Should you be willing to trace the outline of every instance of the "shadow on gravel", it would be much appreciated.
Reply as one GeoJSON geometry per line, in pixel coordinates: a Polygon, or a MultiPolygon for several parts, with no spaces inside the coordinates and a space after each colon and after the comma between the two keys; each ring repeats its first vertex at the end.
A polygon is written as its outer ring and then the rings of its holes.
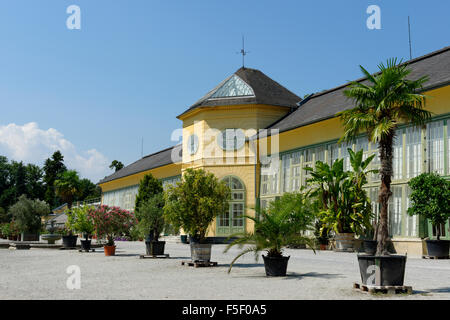
{"type": "Polygon", "coordinates": [[[121,253],[117,253],[113,256],[120,257],[129,257],[136,256],[140,256],[140,254],[131,254],[121,253]]]}
{"type": "Polygon", "coordinates": [[[305,274],[291,273],[288,272],[286,279],[287,278],[291,277],[295,278],[299,278],[299,279],[307,277],[320,278],[327,279],[342,278],[346,278],[340,274],[334,274],[324,273],[310,272],[305,274]]]}
{"type": "MultiPolygon", "coordinates": [[[[243,264],[235,264],[233,265],[233,269],[236,268],[251,268],[260,267],[264,267],[264,265],[262,264],[254,263],[250,263],[246,264],[242,263],[243,264]]],[[[225,267],[229,268],[230,264],[218,264],[219,267],[225,267]]]]}
{"type": "Polygon", "coordinates": [[[425,292],[440,293],[450,293],[450,287],[444,287],[444,288],[428,289],[427,288],[425,292]]]}

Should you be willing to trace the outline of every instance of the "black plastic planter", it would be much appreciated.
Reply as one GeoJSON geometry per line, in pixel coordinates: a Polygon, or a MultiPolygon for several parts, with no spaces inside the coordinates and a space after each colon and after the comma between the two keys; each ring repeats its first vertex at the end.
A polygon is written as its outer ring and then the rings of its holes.
{"type": "Polygon", "coordinates": [[[91,247],[91,240],[84,239],[86,240],[80,240],[81,244],[81,249],[85,251],[90,251],[91,247]]]}
{"type": "Polygon", "coordinates": [[[146,251],[147,255],[157,256],[160,255],[164,255],[165,243],[167,242],[163,241],[146,241],[146,251]]]}
{"type": "Polygon", "coordinates": [[[375,255],[377,248],[377,244],[379,243],[375,240],[365,240],[363,241],[364,251],[365,253],[371,255],[375,255]]]}
{"type": "Polygon", "coordinates": [[[180,235],[180,239],[183,244],[187,244],[188,243],[187,239],[187,235],[180,235]]]}
{"type": "Polygon", "coordinates": [[[426,240],[427,250],[428,252],[428,256],[437,257],[447,257],[449,256],[450,242],[449,240],[426,240]]]}
{"type": "Polygon", "coordinates": [[[262,255],[263,256],[266,274],[268,276],[286,276],[288,261],[290,257],[270,257],[262,255]]]}
{"type": "Polygon", "coordinates": [[[75,235],[67,235],[62,237],[63,247],[68,248],[75,248],[76,246],[77,240],[77,236],[75,235]]]}
{"type": "Polygon", "coordinates": [[[403,286],[406,262],[406,256],[398,255],[381,256],[365,255],[358,255],[358,259],[362,283],[365,285],[390,286],[403,286]]]}

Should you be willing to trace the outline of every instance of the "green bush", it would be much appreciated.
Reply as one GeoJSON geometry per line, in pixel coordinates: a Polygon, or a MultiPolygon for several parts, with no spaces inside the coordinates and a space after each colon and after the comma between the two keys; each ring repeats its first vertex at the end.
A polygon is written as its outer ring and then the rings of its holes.
{"type": "MultiPolygon", "coordinates": [[[[411,201],[411,206],[408,210],[408,215],[421,215],[430,220],[433,226],[438,226],[445,223],[450,217],[450,181],[445,180],[444,178],[435,173],[424,173],[410,180],[408,184],[411,189],[410,199],[411,201]]],[[[437,239],[440,240],[440,228],[437,228],[437,239]]]]}
{"type": "Polygon", "coordinates": [[[343,159],[336,160],[331,166],[318,160],[314,169],[309,167],[304,168],[311,173],[311,178],[307,179],[307,183],[312,187],[308,194],[317,200],[315,202],[319,204],[322,227],[321,233],[326,229],[331,229],[338,233],[355,233],[359,235],[366,233],[368,229],[372,228],[371,221],[373,217],[370,200],[364,187],[367,183],[367,176],[371,173],[376,173],[378,170],[369,170],[367,169],[374,156],[374,155],[363,161],[363,151],[354,152],[350,149],[348,149],[352,171],[344,171],[343,159]]]}
{"type": "Polygon", "coordinates": [[[67,213],[67,217],[68,217],[66,225],[68,229],[75,233],[85,234],[86,237],[93,234],[94,230],[94,225],[90,217],[90,213],[96,209],[92,206],[88,206],[86,205],[81,207],[73,208],[67,213]]]}
{"type": "Polygon", "coordinates": [[[165,230],[166,226],[166,222],[164,216],[163,210],[164,204],[164,197],[163,193],[159,193],[150,198],[143,201],[140,205],[138,210],[136,210],[136,217],[138,221],[138,226],[140,233],[145,235],[150,232],[151,237],[157,242],[161,233],[165,230]]]}
{"type": "Polygon", "coordinates": [[[24,195],[19,197],[18,202],[11,207],[9,211],[18,228],[20,232],[38,232],[41,228],[41,217],[47,216],[50,211],[49,205],[45,202],[40,200],[33,200],[29,199],[24,195]]]}
{"type": "Polygon", "coordinates": [[[230,190],[225,182],[221,182],[212,174],[200,169],[195,170],[190,168],[185,171],[181,182],[174,186],[170,186],[165,193],[165,202],[164,211],[166,219],[177,229],[181,228],[193,238],[201,242],[205,240],[208,228],[215,217],[223,213],[228,206],[228,201],[230,197],[230,190]]]}

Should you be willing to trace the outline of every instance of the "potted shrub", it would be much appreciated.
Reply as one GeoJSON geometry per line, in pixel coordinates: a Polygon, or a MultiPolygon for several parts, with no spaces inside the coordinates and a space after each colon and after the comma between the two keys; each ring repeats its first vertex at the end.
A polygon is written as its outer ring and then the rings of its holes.
{"type": "Polygon", "coordinates": [[[285,276],[286,274],[289,256],[283,256],[283,248],[287,247],[290,243],[303,243],[308,245],[314,250],[315,239],[304,236],[304,232],[314,230],[314,222],[315,218],[314,211],[308,198],[301,193],[285,193],[281,197],[270,203],[267,210],[257,209],[258,213],[258,217],[245,216],[254,221],[255,228],[253,233],[236,234],[230,237],[239,237],[226,247],[225,252],[235,245],[242,249],[244,245],[249,245],[231,261],[228,272],[230,272],[236,260],[247,253],[254,252],[256,262],[259,257],[259,252],[267,250],[267,255],[262,255],[264,261],[265,271],[267,276],[285,276]]]}
{"type": "Polygon", "coordinates": [[[166,224],[163,212],[164,202],[164,198],[163,193],[159,193],[141,203],[138,210],[136,210],[136,217],[138,221],[138,227],[141,232],[148,235],[146,242],[146,253],[153,256],[164,255],[165,241],[159,241],[160,234],[164,231],[166,224]]]}
{"type": "Polygon", "coordinates": [[[88,214],[94,226],[94,230],[97,240],[102,239],[106,239],[106,242],[104,246],[104,251],[106,256],[111,256],[115,255],[115,238],[120,236],[128,231],[131,227],[137,223],[137,221],[133,213],[118,207],[111,207],[103,205],[94,210],[90,210],[88,214]]]}
{"type": "Polygon", "coordinates": [[[81,244],[81,249],[88,252],[91,248],[91,240],[89,239],[94,231],[94,227],[93,222],[89,214],[96,209],[92,206],[82,206],[84,207],[72,208],[68,214],[67,227],[72,231],[83,235],[84,239],[80,240],[81,244]]]}
{"type": "Polygon", "coordinates": [[[428,255],[436,257],[448,257],[449,253],[450,241],[446,240],[441,240],[440,226],[445,225],[450,217],[450,181],[445,180],[444,178],[435,173],[424,173],[410,180],[409,185],[411,189],[411,206],[408,210],[408,215],[421,215],[428,219],[436,230],[436,240],[426,240],[428,255]]]}
{"type": "Polygon", "coordinates": [[[312,187],[308,194],[316,199],[320,212],[319,217],[322,225],[320,233],[323,233],[324,228],[335,232],[336,249],[345,251],[354,249],[354,244],[355,234],[361,235],[364,229],[371,227],[372,211],[371,204],[366,192],[363,188],[367,181],[367,175],[377,171],[367,169],[374,156],[374,154],[363,161],[363,151],[354,152],[350,149],[348,149],[352,171],[344,171],[343,159],[339,159],[330,166],[326,163],[320,161],[316,162],[315,168],[306,167],[305,170],[310,171],[311,177],[307,181],[312,187]]]}
{"type": "Polygon", "coordinates": [[[62,243],[64,248],[76,248],[78,236],[73,234],[72,230],[66,225],[65,227],[60,230],[60,231],[62,235],[62,243]]]}
{"type": "Polygon", "coordinates": [[[190,237],[191,257],[192,261],[210,261],[211,255],[211,243],[207,243],[206,239],[207,231],[210,225],[215,218],[226,210],[230,196],[230,191],[225,182],[220,182],[212,173],[208,173],[201,169],[196,170],[189,168],[184,173],[181,181],[175,186],[170,186],[165,193],[165,197],[164,213],[167,220],[170,223],[177,229],[182,228],[190,237]]]}
{"type": "Polygon", "coordinates": [[[363,284],[367,284],[368,276],[373,273],[374,267],[378,275],[374,284],[388,286],[403,285],[406,261],[406,255],[391,255],[389,251],[388,204],[392,194],[391,185],[393,170],[393,148],[395,136],[395,131],[400,123],[406,123],[418,126],[424,125],[431,117],[431,113],[424,109],[425,103],[425,96],[421,93],[423,86],[428,80],[426,76],[410,80],[411,72],[407,64],[397,64],[397,59],[389,59],[386,64],[380,63],[378,74],[372,75],[361,66],[362,71],[367,79],[366,81],[352,82],[343,93],[351,102],[351,106],[338,114],[343,124],[344,135],[341,140],[351,141],[360,134],[367,133],[369,142],[379,145],[380,168],[379,172],[381,184],[379,194],[380,211],[376,230],[377,250],[375,255],[358,255],[361,276],[363,284]]]}
{"type": "Polygon", "coordinates": [[[326,250],[328,249],[329,241],[329,236],[330,230],[327,228],[323,228],[323,226],[320,220],[317,220],[315,224],[314,237],[315,235],[316,243],[320,250],[326,250]]]}
{"type": "Polygon", "coordinates": [[[138,223],[137,227],[141,234],[145,236],[146,251],[147,255],[164,255],[164,250],[165,242],[158,240],[160,235],[164,228],[165,222],[163,215],[164,200],[162,182],[154,177],[152,174],[147,174],[140,182],[135,203],[135,212],[138,223]]]}

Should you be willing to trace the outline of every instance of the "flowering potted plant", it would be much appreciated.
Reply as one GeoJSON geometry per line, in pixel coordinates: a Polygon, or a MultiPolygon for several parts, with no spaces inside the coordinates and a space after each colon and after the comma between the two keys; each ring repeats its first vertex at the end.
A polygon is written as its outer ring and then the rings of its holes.
{"type": "Polygon", "coordinates": [[[109,256],[115,255],[115,246],[114,238],[120,236],[127,231],[134,225],[138,223],[133,213],[118,207],[111,207],[103,205],[94,210],[90,210],[88,214],[93,224],[95,233],[98,239],[103,238],[108,242],[104,245],[105,255],[109,256]]]}

